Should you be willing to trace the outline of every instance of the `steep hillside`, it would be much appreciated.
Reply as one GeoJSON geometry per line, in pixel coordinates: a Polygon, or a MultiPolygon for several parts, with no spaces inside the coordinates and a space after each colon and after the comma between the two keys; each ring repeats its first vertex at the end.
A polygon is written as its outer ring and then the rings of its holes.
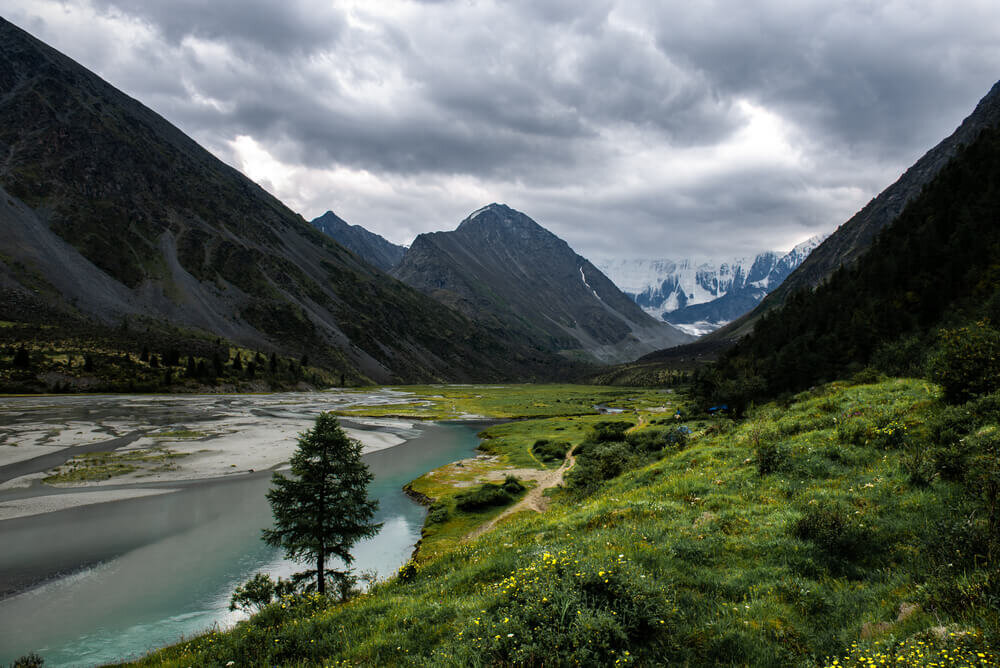
{"type": "Polygon", "coordinates": [[[388,272],[399,263],[406,251],[405,247],[393,244],[379,235],[371,232],[359,225],[350,225],[331,211],[327,211],[325,214],[312,220],[311,224],[322,232],[353,252],[366,262],[383,271],[388,272]]]}
{"type": "Polygon", "coordinates": [[[712,340],[731,341],[738,339],[751,331],[755,322],[767,311],[784,303],[789,296],[797,290],[813,288],[830,276],[842,265],[850,266],[870,247],[878,232],[895,219],[962,147],[974,141],[981,131],[1000,124],[1000,81],[982,99],[974,110],[951,135],[932,148],[899,178],[820,244],[792,274],[752,312],[710,335],[712,340]]]}
{"type": "MultiPolygon", "coordinates": [[[[813,291],[801,290],[788,297],[784,306],[762,316],[751,333],[722,358],[714,371],[702,375],[701,394],[710,397],[734,396],[733,402],[748,398],[749,394],[770,396],[807,387],[825,379],[838,378],[869,363],[890,373],[924,373],[924,358],[960,353],[962,370],[944,369],[944,373],[959,373],[971,377],[1000,371],[996,349],[1000,343],[1000,266],[1000,126],[985,129],[948,164],[879,236],[869,250],[849,268],[843,267],[813,291]],[[938,335],[938,328],[951,329],[951,334],[938,335]]],[[[948,386],[945,376],[937,380],[948,386]]]]}
{"type": "MultiPolygon", "coordinates": [[[[529,377],[549,373],[562,363],[545,353],[509,346],[460,315],[366,265],[235,170],[220,162],[160,116],[10,23],[0,19],[0,185],[4,190],[0,210],[3,220],[0,254],[0,303],[6,318],[50,326],[54,320],[73,330],[78,322],[114,330],[131,317],[224,338],[258,350],[308,356],[317,364],[352,378],[378,381],[529,377]]],[[[38,330],[42,340],[50,330],[38,330]]]]}
{"type": "Polygon", "coordinates": [[[476,320],[490,330],[546,349],[566,352],[581,351],[603,362],[620,362],[653,350],[686,342],[692,338],[650,317],[611,283],[597,268],[527,216],[501,204],[492,204],[469,215],[455,231],[419,234],[392,275],[476,320]]]}
{"type": "Polygon", "coordinates": [[[675,325],[687,333],[698,336],[713,331],[753,309],[767,294],[777,288],[824,238],[816,236],[798,245],[787,253],[765,252],[753,258],[736,258],[723,261],[697,263],[690,260],[610,260],[596,263],[598,267],[627,295],[652,316],[675,325]]]}

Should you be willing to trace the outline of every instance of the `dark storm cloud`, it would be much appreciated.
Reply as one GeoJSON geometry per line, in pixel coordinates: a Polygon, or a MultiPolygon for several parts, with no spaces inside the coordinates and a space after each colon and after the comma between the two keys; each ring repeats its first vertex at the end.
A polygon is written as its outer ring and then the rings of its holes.
{"type": "Polygon", "coordinates": [[[277,52],[297,52],[334,43],[345,27],[343,13],[326,3],[297,0],[186,0],[96,0],[95,6],[106,11],[117,11],[127,15],[141,18],[156,26],[170,43],[180,43],[185,37],[189,37],[240,44],[242,48],[254,48],[277,52]]]}
{"type": "Polygon", "coordinates": [[[662,51],[701,72],[722,95],[743,95],[782,112],[806,129],[814,141],[827,141],[832,151],[874,153],[884,159],[908,158],[958,123],[999,74],[998,10],[987,3],[946,4],[925,2],[877,3],[864,2],[796,3],[767,1],[751,3],[694,3],[689,11],[660,10],[654,18],[657,45],[662,51]]]}
{"type": "Polygon", "coordinates": [[[745,253],[788,245],[814,233],[831,231],[958,124],[1000,74],[1000,8],[979,0],[951,2],[717,2],[653,3],[636,0],[473,0],[346,2],[319,0],[175,0],[13,0],[13,19],[160,112],[232,163],[251,171],[234,140],[248,136],[295,178],[270,173],[258,176],[308,218],[329,208],[400,243],[418,232],[450,227],[487,201],[506,201],[560,234],[583,254],[614,256],[745,253]]]}

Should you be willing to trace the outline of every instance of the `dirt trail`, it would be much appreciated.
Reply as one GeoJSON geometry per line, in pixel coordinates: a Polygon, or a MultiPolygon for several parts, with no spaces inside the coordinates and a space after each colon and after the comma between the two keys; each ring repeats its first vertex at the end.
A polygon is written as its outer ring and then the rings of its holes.
{"type": "Polygon", "coordinates": [[[510,475],[515,475],[523,479],[536,480],[538,484],[532,489],[518,502],[490,521],[478,527],[466,536],[465,541],[471,541],[490,531],[501,521],[511,515],[526,510],[532,510],[541,514],[547,509],[548,501],[543,495],[544,490],[557,486],[563,481],[563,476],[575,463],[574,447],[568,454],[562,465],[555,470],[519,469],[496,472],[493,474],[503,477],[510,475]]]}

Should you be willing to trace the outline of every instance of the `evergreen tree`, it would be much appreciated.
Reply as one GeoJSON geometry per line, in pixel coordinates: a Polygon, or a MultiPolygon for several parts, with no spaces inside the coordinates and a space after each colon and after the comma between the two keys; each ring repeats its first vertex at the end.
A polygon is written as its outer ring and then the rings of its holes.
{"type": "Polygon", "coordinates": [[[350,581],[350,569],[342,571],[326,568],[328,557],[337,557],[349,566],[354,561],[349,549],[360,539],[376,535],[382,524],[372,522],[378,503],[367,498],[367,487],[373,477],[361,458],[361,443],[346,436],[333,413],[320,413],[313,428],[299,435],[297,450],[291,459],[291,479],[277,472],[272,479],[272,488],[267,494],[274,516],[275,528],[263,530],[263,539],[271,546],[283,548],[287,558],[306,563],[313,563],[315,567],[295,575],[292,580],[298,584],[315,577],[315,585],[309,584],[305,589],[325,594],[327,577],[342,587],[350,581]]]}
{"type": "Polygon", "coordinates": [[[13,361],[13,365],[18,368],[27,369],[31,367],[30,357],[29,353],[24,344],[21,344],[14,356],[13,361]]]}

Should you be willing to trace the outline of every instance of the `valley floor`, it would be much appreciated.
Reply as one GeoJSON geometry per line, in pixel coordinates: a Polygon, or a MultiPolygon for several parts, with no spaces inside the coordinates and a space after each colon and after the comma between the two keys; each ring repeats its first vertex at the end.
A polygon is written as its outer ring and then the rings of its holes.
{"type": "MultiPolygon", "coordinates": [[[[401,394],[383,390],[254,395],[165,395],[41,396],[0,398],[0,521],[84,505],[172,491],[171,484],[243,475],[284,466],[296,447],[296,434],[311,427],[317,413],[361,402],[371,405],[386,401],[400,401],[401,394]]],[[[361,418],[345,423],[345,432],[362,442],[367,453],[399,445],[412,430],[412,420],[384,418],[361,418]]]]}
{"type": "MultiPolygon", "coordinates": [[[[212,632],[148,656],[137,665],[550,665],[871,665],[997,665],[1000,587],[974,466],[958,477],[947,466],[958,462],[936,448],[943,420],[968,426],[971,440],[991,439],[1000,429],[1000,412],[989,402],[964,417],[941,405],[939,388],[923,380],[890,379],[868,384],[835,383],[798,395],[790,403],[761,406],[743,421],[694,414],[683,396],[665,391],[529,386],[404,388],[415,395],[409,406],[349,408],[345,414],[437,418],[470,414],[524,419],[488,427],[482,456],[433,471],[411,483],[411,490],[431,504],[419,552],[397,575],[342,605],[314,597],[286,599],[226,633],[212,632]],[[522,469],[556,470],[564,463],[545,454],[565,448],[577,457],[562,486],[545,492],[546,512],[517,512],[499,520],[504,506],[474,506],[488,482],[522,469]],[[620,414],[595,415],[597,404],[622,409],[620,414]],[[477,528],[495,522],[494,529],[477,538],[477,528]]],[[[512,502],[528,493],[514,485],[507,498],[512,502]]]]}

